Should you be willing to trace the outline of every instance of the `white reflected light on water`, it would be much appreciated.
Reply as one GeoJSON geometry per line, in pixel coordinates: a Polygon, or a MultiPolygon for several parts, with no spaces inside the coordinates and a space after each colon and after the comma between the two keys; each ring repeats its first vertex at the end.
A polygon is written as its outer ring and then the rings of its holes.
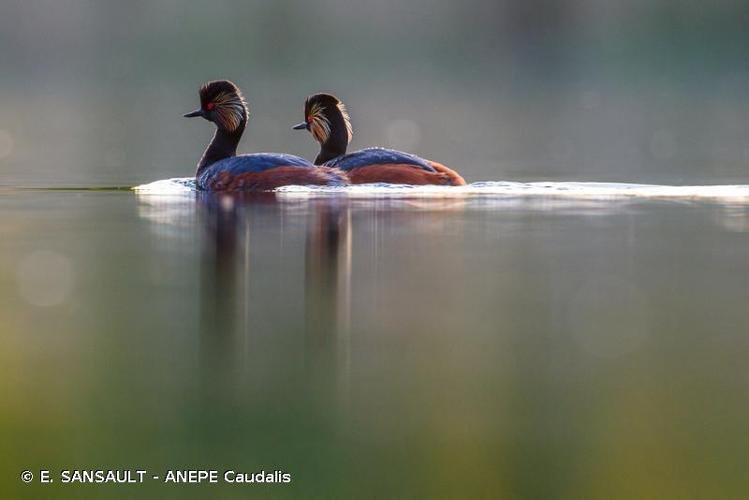
{"type": "MultiPolygon", "coordinates": [[[[341,187],[315,186],[285,186],[275,192],[281,197],[296,197],[343,196],[354,198],[408,197],[451,198],[492,196],[513,197],[531,197],[555,199],[606,200],[613,199],[649,199],[698,200],[737,203],[749,203],[749,185],[698,185],[688,186],[585,182],[529,182],[487,181],[474,183],[459,187],[445,186],[422,186],[379,184],[356,185],[341,187]]],[[[194,178],[172,178],[138,186],[133,189],[140,194],[168,195],[195,192],[194,178]]]]}

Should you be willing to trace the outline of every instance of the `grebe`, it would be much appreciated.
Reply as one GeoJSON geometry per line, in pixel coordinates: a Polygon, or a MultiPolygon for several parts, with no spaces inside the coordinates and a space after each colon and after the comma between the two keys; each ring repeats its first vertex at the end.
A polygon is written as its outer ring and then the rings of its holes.
{"type": "Polygon", "coordinates": [[[230,81],[220,80],[206,83],[199,90],[201,108],[184,115],[186,117],[202,117],[216,125],[216,133],[197,166],[196,181],[198,189],[209,191],[268,191],[284,185],[339,185],[348,184],[345,174],[335,168],[317,167],[308,161],[298,156],[276,153],[261,153],[241,155],[237,156],[236,149],[246,125],[249,113],[247,105],[238,87],[230,81]]]}
{"type": "Polygon", "coordinates": [[[330,94],[321,93],[308,97],[305,102],[305,122],[292,127],[297,130],[307,129],[321,146],[320,152],[315,160],[315,164],[339,169],[345,171],[351,183],[357,184],[383,182],[388,183],[422,185],[429,184],[458,186],[465,185],[465,180],[455,171],[439,163],[421,158],[413,154],[382,148],[369,148],[347,154],[345,153],[353,135],[350,119],[344,104],[336,97],[330,94]]]}

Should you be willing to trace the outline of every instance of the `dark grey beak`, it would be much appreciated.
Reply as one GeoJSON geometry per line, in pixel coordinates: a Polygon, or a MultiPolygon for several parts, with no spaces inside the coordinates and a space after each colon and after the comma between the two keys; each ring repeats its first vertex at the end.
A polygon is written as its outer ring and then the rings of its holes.
{"type": "Polygon", "coordinates": [[[303,122],[291,127],[295,130],[302,130],[307,129],[308,124],[305,122],[303,122]]]}
{"type": "Polygon", "coordinates": [[[203,116],[203,111],[202,109],[198,109],[196,110],[191,112],[183,115],[185,117],[196,117],[203,116]]]}

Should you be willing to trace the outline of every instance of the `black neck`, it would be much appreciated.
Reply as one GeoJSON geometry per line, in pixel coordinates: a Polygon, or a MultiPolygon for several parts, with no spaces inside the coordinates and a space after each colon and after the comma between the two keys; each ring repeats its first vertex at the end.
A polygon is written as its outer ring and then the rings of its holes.
{"type": "Polygon", "coordinates": [[[349,141],[346,123],[339,110],[335,109],[334,111],[328,113],[328,119],[330,123],[330,127],[331,131],[330,136],[327,141],[321,144],[320,152],[315,160],[315,164],[319,165],[331,160],[346,153],[349,141]]]}
{"type": "Polygon", "coordinates": [[[318,165],[324,164],[326,162],[343,155],[346,153],[347,145],[345,142],[343,145],[339,144],[331,144],[331,140],[328,140],[327,142],[321,145],[321,148],[319,153],[315,160],[315,164],[318,165]]]}
{"type": "Polygon", "coordinates": [[[196,175],[199,176],[205,168],[216,162],[226,158],[236,156],[237,147],[245,127],[245,123],[243,121],[237,129],[231,132],[219,127],[218,126],[213,138],[204,153],[198,165],[196,175]]]}

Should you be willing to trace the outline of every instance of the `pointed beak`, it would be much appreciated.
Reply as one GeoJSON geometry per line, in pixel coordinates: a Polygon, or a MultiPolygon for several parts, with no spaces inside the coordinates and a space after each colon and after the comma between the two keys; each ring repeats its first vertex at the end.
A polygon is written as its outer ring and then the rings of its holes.
{"type": "Polygon", "coordinates": [[[196,117],[203,116],[203,111],[202,109],[198,109],[196,110],[191,112],[183,115],[185,117],[196,117]]]}
{"type": "Polygon", "coordinates": [[[307,123],[305,122],[303,122],[291,127],[295,130],[302,130],[307,129],[307,123]]]}

